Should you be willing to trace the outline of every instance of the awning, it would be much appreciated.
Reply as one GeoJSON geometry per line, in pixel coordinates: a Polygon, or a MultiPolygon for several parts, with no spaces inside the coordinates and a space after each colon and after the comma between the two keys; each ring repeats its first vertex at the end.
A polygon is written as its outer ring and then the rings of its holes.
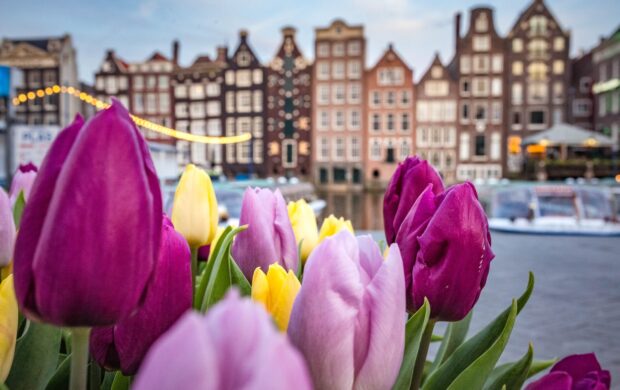
{"type": "Polygon", "coordinates": [[[554,125],[549,129],[525,138],[522,143],[524,145],[538,144],[546,146],[555,146],[559,145],[593,147],[609,147],[613,146],[612,138],[597,132],[590,131],[580,127],[564,123],[559,123],[554,125]]]}

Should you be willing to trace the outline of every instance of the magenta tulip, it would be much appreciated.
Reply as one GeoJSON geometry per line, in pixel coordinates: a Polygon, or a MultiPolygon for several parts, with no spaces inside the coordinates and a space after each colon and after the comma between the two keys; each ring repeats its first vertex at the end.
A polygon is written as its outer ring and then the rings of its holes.
{"type": "Polygon", "coordinates": [[[432,184],[432,193],[439,194],[444,191],[443,183],[440,177],[434,168],[426,161],[415,157],[409,157],[399,164],[389,183],[384,196],[383,214],[384,222],[384,227],[387,243],[391,244],[395,242],[397,233],[401,225],[407,214],[419,196],[428,184],[432,184]]]}
{"type": "Polygon", "coordinates": [[[297,272],[298,262],[298,248],[288,213],[286,204],[279,190],[273,192],[269,189],[249,188],[245,191],[242,203],[240,219],[240,225],[248,225],[247,230],[239,233],[235,239],[232,248],[232,255],[248,280],[252,280],[254,271],[258,266],[266,273],[270,264],[277,263],[287,270],[297,272]]]}
{"type": "Polygon", "coordinates": [[[160,242],[162,218],[162,200],[157,177],[144,139],[123,106],[115,101],[110,108],[100,112],[85,124],[80,116],[58,135],[41,166],[24,211],[16,241],[14,257],[15,290],[19,306],[28,317],[63,326],[109,326],[129,316],[140,302],[156,261],[160,242]]]}
{"type": "Polygon", "coordinates": [[[148,353],[132,387],[135,390],[215,389],[224,390],[232,389],[283,390],[287,389],[308,390],[312,388],[305,362],[297,350],[291,345],[286,336],[276,329],[266,311],[259,305],[248,299],[241,299],[234,289],[220,302],[213,307],[204,317],[195,312],[188,312],[167,332],[155,343],[148,353]]]}
{"type": "Polygon", "coordinates": [[[611,376],[609,371],[602,369],[594,353],[589,354],[573,355],[564,358],[554,365],[548,374],[527,386],[525,390],[545,390],[549,389],[558,390],[607,390],[611,388],[611,376]]]}
{"type": "Polygon", "coordinates": [[[13,177],[10,188],[9,195],[11,207],[13,207],[20,193],[24,192],[24,199],[27,200],[36,177],[38,169],[33,163],[20,164],[13,177]]]}
{"type": "Polygon", "coordinates": [[[370,236],[356,238],[349,232],[344,230],[326,239],[314,249],[306,263],[302,286],[293,306],[288,331],[291,341],[300,350],[307,360],[316,389],[390,389],[396,380],[403,357],[406,314],[403,268],[398,245],[392,245],[385,262],[377,245],[370,236]]]}
{"type": "Polygon", "coordinates": [[[4,190],[0,188],[0,267],[8,266],[13,257],[13,251],[16,232],[12,210],[8,196],[4,190]]]}
{"type": "Polygon", "coordinates": [[[432,318],[444,321],[457,321],[465,317],[476,303],[487,278],[491,261],[494,257],[491,247],[491,240],[486,216],[478,200],[476,191],[471,183],[464,183],[452,187],[440,195],[435,195],[433,186],[429,184],[416,201],[400,227],[396,240],[401,250],[405,272],[405,280],[409,310],[413,312],[423,305],[425,296],[429,300],[432,318]]]}
{"type": "Polygon", "coordinates": [[[114,327],[94,328],[91,333],[90,346],[92,355],[99,364],[108,369],[119,369],[126,375],[134,375],[146,353],[154,341],[171,327],[184,312],[191,308],[192,302],[191,267],[190,249],[184,237],[175,231],[171,221],[164,216],[162,228],[162,236],[158,259],[148,287],[143,305],[130,317],[119,322],[114,327]]]}

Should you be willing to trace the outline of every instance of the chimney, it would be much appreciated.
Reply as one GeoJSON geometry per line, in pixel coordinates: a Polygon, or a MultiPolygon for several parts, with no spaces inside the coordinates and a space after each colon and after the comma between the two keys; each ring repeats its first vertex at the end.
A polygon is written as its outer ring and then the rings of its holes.
{"type": "Polygon", "coordinates": [[[393,44],[394,43],[390,42],[388,44],[388,51],[393,51],[393,44]]]}
{"type": "Polygon", "coordinates": [[[295,34],[296,34],[296,30],[295,28],[290,26],[287,26],[282,28],[282,33],[285,38],[287,37],[294,38],[295,34]]]}
{"type": "Polygon", "coordinates": [[[218,46],[217,49],[217,54],[216,61],[224,63],[227,62],[227,47],[225,46],[218,46]]]}
{"type": "Polygon", "coordinates": [[[106,58],[114,58],[115,54],[115,51],[113,49],[109,49],[107,50],[106,51],[106,58]]]}
{"type": "Polygon", "coordinates": [[[461,28],[461,13],[457,12],[455,16],[455,49],[456,53],[454,54],[458,53],[459,49],[460,34],[461,28]]]}
{"type": "Polygon", "coordinates": [[[178,65],[179,55],[179,42],[178,40],[174,40],[172,46],[172,55],[173,63],[176,65],[178,65]]]}

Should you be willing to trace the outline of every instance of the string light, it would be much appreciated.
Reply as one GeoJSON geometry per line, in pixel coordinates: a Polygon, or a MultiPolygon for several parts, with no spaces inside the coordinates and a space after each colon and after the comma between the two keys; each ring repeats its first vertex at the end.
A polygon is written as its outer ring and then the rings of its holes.
{"type": "MultiPolygon", "coordinates": [[[[206,136],[193,134],[176,130],[150,121],[132,114],[130,114],[133,121],[139,126],[158,133],[174,138],[185,141],[209,144],[230,144],[244,142],[250,140],[252,136],[248,133],[232,136],[206,136]]],[[[108,108],[111,104],[98,99],[91,95],[76,88],[68,86],[53,85],[55,86],[19,94],[18,96],[12,99],[12,105],[18,106],[32,100],[55,94],[67,94],[75,97],[95,107],[99,110],[108,108]]]]}

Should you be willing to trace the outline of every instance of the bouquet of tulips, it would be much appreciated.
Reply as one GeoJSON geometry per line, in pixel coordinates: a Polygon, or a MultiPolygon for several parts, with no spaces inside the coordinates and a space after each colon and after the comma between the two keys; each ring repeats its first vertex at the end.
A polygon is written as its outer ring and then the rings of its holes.
{"type": "Polygon", "coordinates": [[[367,236],[355,236],[350,222],[330,215],[319,229],[313,210],[302,200],[286,204],[279,191],[248,188],[244,194],[239,226],[218,227],[217,202],[209,175],[193,165],[187,166],[178,184],[170,217],[162,213],[162,196],[147,145],[127,112],[117,101],[85,123],[81,116],[59,134],[39,169],[31,165],[19,167],[8,194],[0,190],[0,264],[3,268],[0,289],[0,388],[21,389],[313,389],[519,389],[532,376],[553,365],[550,372],[528,385],[526,389],[609,389],[610,376],[591,354],[569,356],[558,362],[534,360],[531,344],[519,361],[497,365],[518,316],[530,297],[535,282],[531,274],[523,295],[506,304],[506,309],[478,333],[467,337],[472,310],[483,288],[494,256],[486,217],[470,182],[446,188],[431,165],[412,156],[400,164],[389,184],[384,201],[386,248],[367,236]],[[432,334],[436,322],[449,322],[444,335],[432,334]],[[441,343],[432,358],[427,354],[431,342],[441,343]]]}

